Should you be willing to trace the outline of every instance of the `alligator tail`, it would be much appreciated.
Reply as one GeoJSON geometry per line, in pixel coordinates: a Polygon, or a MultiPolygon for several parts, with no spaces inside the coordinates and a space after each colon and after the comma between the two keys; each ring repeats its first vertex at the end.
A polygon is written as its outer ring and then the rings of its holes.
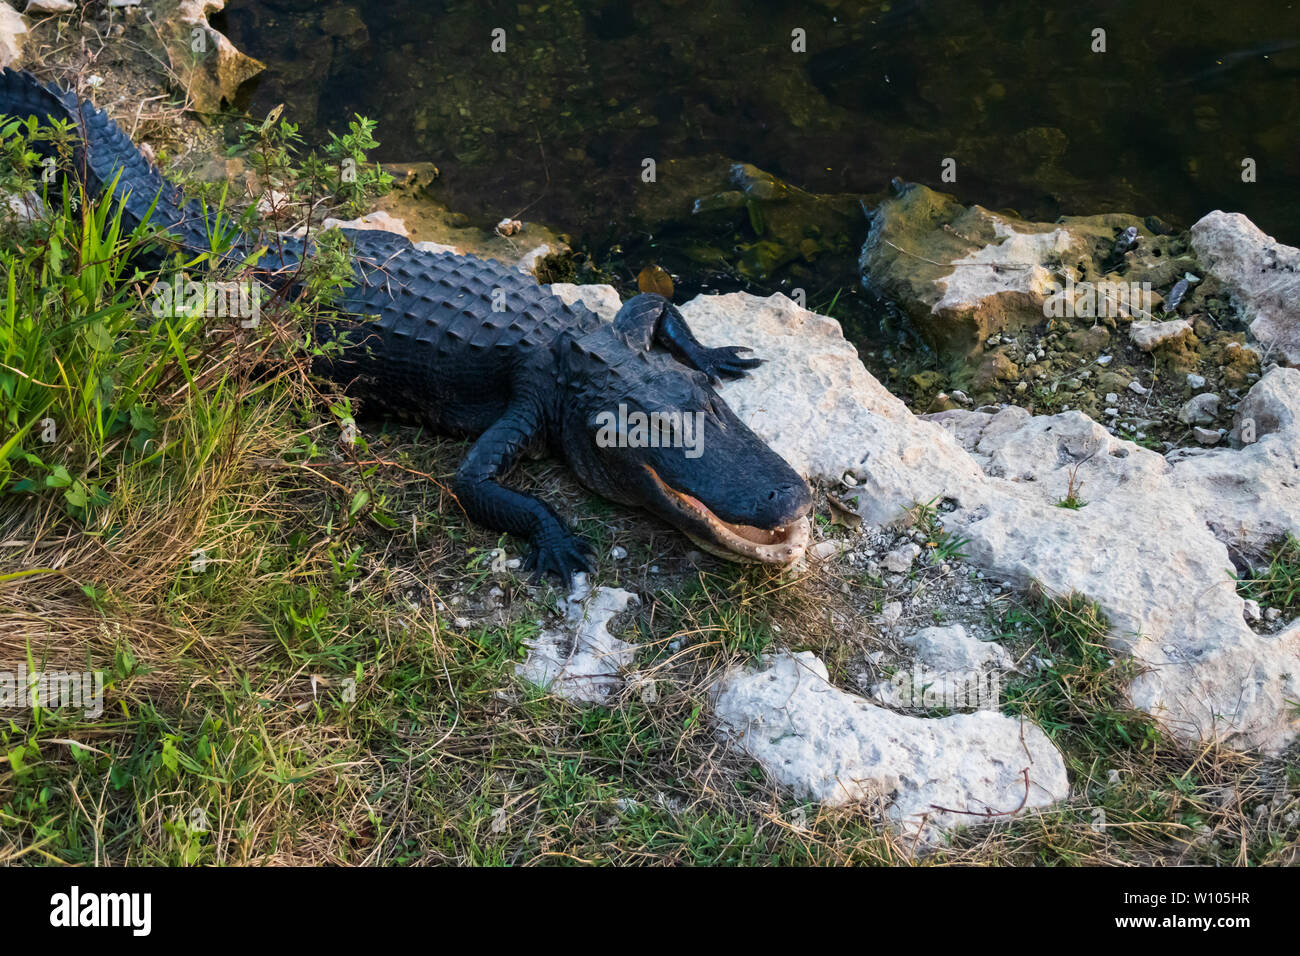
{"type": "Polygon", "coordinates": [[[29,72],[4,69],[0,71],[0,113],[23,118],[34,116],[47,120],[75,120],[78,104],[72,93],[45,86],[29,72]]]}
{"type": "MultiPolygon", "coordinates": [[[[88,195],[100,196],[110,190],[123,209],[123,225],[130,231],[147,222],[168,232],[189,257],[209,252],[214,244],[210,223],[200,203],[185,200],[179,188],[165,179],[107,114],[88,103],[79,102],[74,93],[43,84],[28,72],[0,69],[0,114],[24,119],[34,116],[40,121],[69,120],[76,124],[81,140],[74,150],[72,174],[80,179],[88,195]]],[[[224,259],[234,262],[244,258],[246,241],[240,236],[224,259]]],[[[152,264],[160,263],[162,256],[154,253],[152,264]]]]}

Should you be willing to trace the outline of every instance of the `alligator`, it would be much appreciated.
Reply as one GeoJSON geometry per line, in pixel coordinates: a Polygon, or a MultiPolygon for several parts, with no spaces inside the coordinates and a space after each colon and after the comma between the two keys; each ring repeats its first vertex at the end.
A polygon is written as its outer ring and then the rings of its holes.
{"type": "MultiPolygon", "coordinates": [[[[583,485],[613,502],[644,508],[681,531],[703,549],[732,560],[787,566],[807,548],[811,493],[805,481],[739,419],[714,389],[721,379],[741,376],[761,363],[740,346],[706,348],[696,339],[678,308],[661,296],[643,293],[628,300],[610,323],[580,304],[567,303],[515,268],[475,256],[418,250],[406,237],[384,231],[344,229],[353,257],[353,281],[338,297],[317,335],[339,340],[335,355],[317,360],[316,371],[337,382],[365,408],[416,416],[439,432],[475,438],[451,483],[455,496],[473,523],[529,540],[524,566],[536,580],[551,574],[570,584],[575,573],[591,570],[591,550],[549,504],[500,483],[520,457],[548,452],[566,461],[583,485]],[[627,423],[662,425],[659,440],[627,423]]],[[[102,110],[25,72],[0,71],[0,115],[66,121],[76,127],[70,169],[90,195],[106,195],[121,206],[125,229],[154,228],[163,239],[149,247],[145,264],[158,269],[177,249],[191,257],[213,252],[213,221],[200,204],[183,196],[102,110]]],[[[282,236],[267,244],[239,234],[223,256],[277,291],[313,251],[313,241],[282,236]]]]}

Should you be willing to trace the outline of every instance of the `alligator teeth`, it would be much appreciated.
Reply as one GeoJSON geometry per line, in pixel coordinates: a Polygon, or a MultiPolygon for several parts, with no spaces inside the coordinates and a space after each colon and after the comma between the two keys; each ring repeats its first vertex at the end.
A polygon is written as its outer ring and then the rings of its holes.
{"type": "Polygon", "coordinates": [[[810,523],[806,516],[800,518],[795,524],[766,529],[723,521],[696,498],[678,491],[665,483],[652,468],[643,465],[679,515],[693,519],[691,524],[678,526],[701,548],[729,560],[783,565],[793,563],[804,553],[810,536],[810,523]],[[695,522],[704,524],[702,529],[695,522]]]}

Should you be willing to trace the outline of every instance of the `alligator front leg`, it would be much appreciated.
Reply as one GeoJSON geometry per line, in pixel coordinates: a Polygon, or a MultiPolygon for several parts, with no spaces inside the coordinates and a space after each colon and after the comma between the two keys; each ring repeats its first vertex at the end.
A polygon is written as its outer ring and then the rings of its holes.
{"type": "Polygon", "coordinates": [[[635,296],[623,305],[614,320],[614,328],[634,346],[649,349],[652,343],[658,343],[684,364],[704,372],[716,383],[722,377],[739,377],[762,363],[761,359],[739,357],[738,352],[751,350],[745,347],[729,346],[711,349],[704,346],[695,338],[680,311],[663,296],[646,293],[635,296]]]}
{"type": "Polygon", "coordinates": [[[588,558],[590,547],[568,529],[558,514],[541,500],[502,486],[495,480],[507,471],[540,434],[542,418],[539,410],[527,403],[512,404],[503,415],[478,438],[456,472],[453,491],[471,520],[488,528],[528,539],[532,546],[524,564],[536,581],[549,573],[556,574],[564,584],[571,585],[574,572],[591,570],[588,558]]]}

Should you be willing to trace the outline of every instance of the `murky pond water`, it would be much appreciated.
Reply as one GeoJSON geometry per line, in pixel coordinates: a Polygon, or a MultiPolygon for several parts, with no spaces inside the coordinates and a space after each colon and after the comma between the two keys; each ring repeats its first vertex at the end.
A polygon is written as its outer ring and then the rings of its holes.
{"type": "MultiPolygon", "coordinates": [[[[817,193],[876,193],[895,175],[958,194],[961,199],[1038,218],[1112,211],[1155,214],[1184,227],[1212,208],[1238,209],[1287,242],[1300,240],[1300,4],[1283,0],[1175,0],[1007,3],[994,0],[832,0],[504,2],[477,0],[395,0],[386,3],[298,0],[233,0],[223,25],[238,45],[272,66],[254,91],[254,111],[285,101],[309,139],[319,139],[356,111],[378,119],[384,161],[431,160],[441,168],[438,199],[486,222],[517,214],[545,221],[591,247],[638,241],[683,219],[728,159],[750,163],[817,193]],[[1257,182],[1242,182],[1242,162],[1249,157],[1257,164],[1257,182]],[[943,159],[956,160],[956,182],[941,181],[943,159]],[[656,183],[642,181],[646,159],[657,162],[656,183]],[[493,30],[504,30],[504,52],[493,52],[493,30]]],[[[860,218],[843,228],[857,242],[860,218]]]]}

